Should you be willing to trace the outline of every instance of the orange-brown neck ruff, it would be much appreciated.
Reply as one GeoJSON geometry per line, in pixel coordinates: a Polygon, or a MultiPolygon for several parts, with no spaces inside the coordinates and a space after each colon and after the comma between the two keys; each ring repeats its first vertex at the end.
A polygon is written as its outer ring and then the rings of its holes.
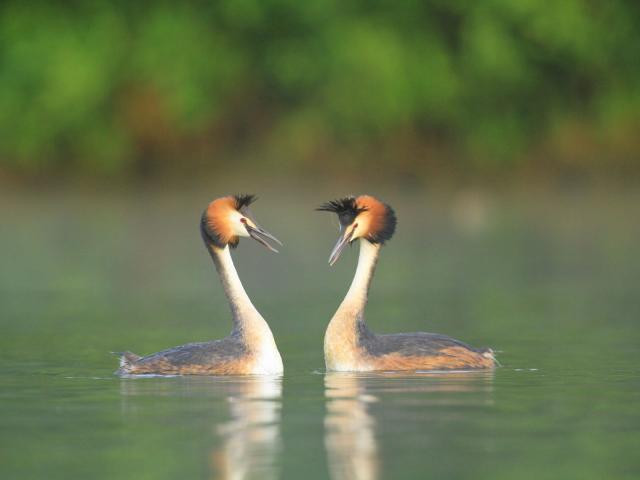
{"type": "Polygon", "coordinates": [[[235,246],[238,242],[238,237],[234,232],[231,223],[231,215],[236,209],[236,199],[232,196],[227,196],[212,201],[207,208],[203,216],[203,223],[212,242],[219,247],[223,247],[228,244],[235,246]]]}
{"type": "Polygon", "coordinates": [[[391,207],[378,200],[374,197],[367,195],[360,195],[355,201],[357,209],[362,210],[355,220],[363,230],[362,236],[371,242],[383,244],[387,240],[391,238],[395,231],[396,221],[395,213],[391,207]]]}
{"type": "Polygon", "coordinates": [[[380,245],[372,243],[365,239],[361,239],[358,265],[351,285],[344,299],[327,327],[324,340],[325,362],[328,370],[348,371],[360,369],[361,355],[358,344],[358,322],[364,322],[364,311],[367,301],[368,291],[375,269],[379,253],[380,245]]]}

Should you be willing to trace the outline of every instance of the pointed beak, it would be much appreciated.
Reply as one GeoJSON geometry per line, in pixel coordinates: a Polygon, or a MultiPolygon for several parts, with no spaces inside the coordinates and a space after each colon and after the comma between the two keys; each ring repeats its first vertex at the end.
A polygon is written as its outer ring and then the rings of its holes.
{"type": "Polygon", "coordinates": [[[263,245],[269,250],[275,253],[278,253],[278,250],[276,249],[267,242],[267,240],[271,240],[282,246],[283,244],[274,236],[262,228],[256,225],[255,227],[245,224],[247,231],[252,238],[257,241],[263,245]]]}
{"type": "Polygon", "coordinates": [[[333,266],[339,258],[341,254],[344,249],[350,242],[354,232],[353,228],[349,229],[349,226],[345,227],[341,226],[340,229],[340,235],[337,242],[332,251],[329,258],[329,265],[333,266]]]}

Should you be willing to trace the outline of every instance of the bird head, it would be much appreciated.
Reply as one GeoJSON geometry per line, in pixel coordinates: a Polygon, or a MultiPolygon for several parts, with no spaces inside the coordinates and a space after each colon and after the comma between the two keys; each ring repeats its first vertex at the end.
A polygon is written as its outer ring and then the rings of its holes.
{"type": "Polygon", "coordinates": [[[277,253],[276,249],[266,241],[271,240],[282,245],[279,240],[258,225],[249,210],[249,206],[257,199],[254,195],[243,194],[221,197],[211,202],[203,213],[201,221],[201,231],[203,238],[207,244],[212,244],[222,249],[228,245],[235,248],[239,242],[240,237],[250,237],[257,241],[271,251],[277,253]]]}
{"type": "Polygon", "coordinates": [[[317,211],[325,211],[337,213],[340,225],[340,232],[338,240],[330,255],[329,264],[332,265],[337,261],[345,247],[357,239],[362,238],[374,244],[383,244],[393,236],[397,222],[394,210],[388,205],[369,195],[362,195],[357,197],[351,196],[327,202],[318,207],[317,211]]]}

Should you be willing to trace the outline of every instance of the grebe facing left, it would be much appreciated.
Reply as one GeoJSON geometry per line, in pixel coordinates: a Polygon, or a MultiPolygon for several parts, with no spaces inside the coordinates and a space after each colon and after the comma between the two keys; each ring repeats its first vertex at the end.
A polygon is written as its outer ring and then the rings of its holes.
{"type": "Polygon", "coordinates": [[[282,360],[268,324],[253,305],[244,289],[233,264],[229,247],[236,247],[240,237],[251,237],[273,252],[278,252],[266,240],[270,239],[282,245],[275,237],[257,225],[247,208],[256,198],[252,195],[237,195],[219,198],[211,202],[203,214],[200,225],[202,238],[211,255],[231,308],[233,329],[230,335],[220,340],[187,344],[142,357],[129,352],[120,353],[120,367],[116,374],[125,375],[150,374],[169,375],[181,374],[187,375],[281,374],[283,370],[282,360]]]}
{"type": "Polygon", "coordinates": [[[364,314],[369,288],[382,245],[392,237],[396,226],[396,218],[393,209],[372,196],[363,195],[358,197],[348,197],[323,204],[317,210],[333,212],[338,215],[340,224],[340,236],[329,258],[329,264],[333,265],[347,245],[359,238],[360,242],[359,260],[354,278],[346,296],[331,320],[325,333],[324,351],[327,370],[337,371],[422,370],[449,370],[494,368],[495,361],[492,349],[477,349],[448,336],[423,332],[379,335],[370,331],[365,324],[364,314]]]}

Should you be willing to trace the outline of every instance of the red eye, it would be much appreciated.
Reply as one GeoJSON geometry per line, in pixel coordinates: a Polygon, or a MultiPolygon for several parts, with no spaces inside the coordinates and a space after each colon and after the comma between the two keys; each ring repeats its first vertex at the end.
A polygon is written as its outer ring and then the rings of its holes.
{"type": "Polygon", "coordinates": [[[245,224],[247,223],[247,219],[243,217],[240,220],[241,223],[245,224]]]}

